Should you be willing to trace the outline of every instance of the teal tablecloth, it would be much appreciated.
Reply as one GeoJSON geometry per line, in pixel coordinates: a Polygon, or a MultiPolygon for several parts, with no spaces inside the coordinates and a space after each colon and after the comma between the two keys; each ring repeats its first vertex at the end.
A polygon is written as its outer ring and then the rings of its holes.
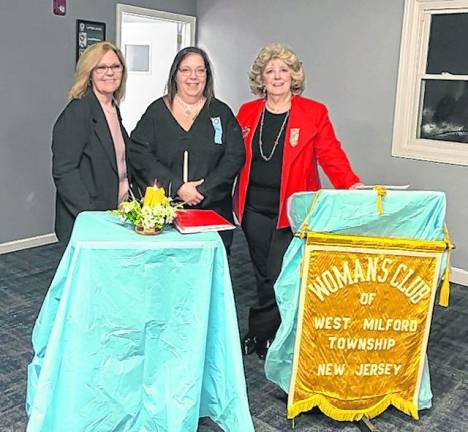
{"type": "MultiPolygon", "coordinates": [[[[376,209],[376,193],[371,190],[346,191],[342,190],[322,190],[312,213],[307,221],[310,229],[317,232],[327,232],[362,235],[408,238],[427,240],[444,240],[445,212],[445,195],[440,192],[416,191],[388,191],[383,201],[384,215],[378,216],[376,209]]],[[[291,378],[300,286],[299,269],[306,241],[294,237],[285,255],[281,273],[275,285],[275,292],[281,315],[282,323],[269,350],[265,365],[266,377],[288,393],[291,378]]],[[[292,196],[288,204],[288,212],[293,232],[297,230],[306,218],[314,197],[315,193],[301,193],[292,196]]],[[[419,396],[419,409],[431,407],[432,396],[428,364],[426,359],[419,396]]],[[[444,258],[442,268],[446,268],[444,258]]]]}
{"type": "Polygon", "coordinates": [[[217,233],[207,233],[184,236],[172,229],[151,237],[141,236],[112,216],[101,212],[86,212],[79,215],[71,238],[46,297],[33,331],[34,358],[28,369],[27,410],[29,417],[27,432],[53,432],[196,431],[199,417],[209,416],[226,431],[254,431],[248,405],[234,302],[225,250],[217,233]]]}

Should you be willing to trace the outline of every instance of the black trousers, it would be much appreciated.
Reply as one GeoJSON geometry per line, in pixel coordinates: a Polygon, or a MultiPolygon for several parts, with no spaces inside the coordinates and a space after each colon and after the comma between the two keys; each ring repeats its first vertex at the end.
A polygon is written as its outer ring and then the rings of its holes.
{"type": "Polygon", "coordinates": [[[230,249],[232,244],[233,238],[233,231],[231,230],[228,230],[224,231],[219,231],[218,233],[220,236],[222,240],[226,250],[227,255],[229,256],[230,254],[230,249]]]}
{"type": "Polygon", "coordinates": [[[257,287],[257,303],[249,309],[249,336],[255,336],[260,340],[273,339],[281,321],[273,287],[280,273],[284,255],[293,237],[291,228],[277,229],[277,218],[266,215],[247,207],[244,212],[242,226],[247,241],[251,259],[253,264],[257,287]]]}

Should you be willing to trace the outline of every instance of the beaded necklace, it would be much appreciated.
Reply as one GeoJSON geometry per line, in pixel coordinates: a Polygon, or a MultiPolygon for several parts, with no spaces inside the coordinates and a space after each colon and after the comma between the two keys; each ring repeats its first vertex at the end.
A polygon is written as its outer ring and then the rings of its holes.
{"type": "Polygon", "coordinates": [[[289,117],[290,110],[287,111],[284,119],[278,134],[275,140],[274,139],[274,144],[271,152],[269,156],[265,156],[263,149],[263,145],[262,138],[266,105],[263,108],[260,122],[259,141],[259,147],[261,158],[267,162],[271,160],[278,145],[280,137],[283,131],[289,117]]]}

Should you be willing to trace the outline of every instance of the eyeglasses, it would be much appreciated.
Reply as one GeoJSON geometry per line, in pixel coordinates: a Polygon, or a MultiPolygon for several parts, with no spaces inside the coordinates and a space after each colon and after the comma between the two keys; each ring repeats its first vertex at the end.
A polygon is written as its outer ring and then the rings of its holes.
{"type": "Polygon", "coordinates": [[[187,67],[183,67],[178,69],[181,75],[186,76],[190,76],[194,72],[196,76],[203,76],[206,74],[206,70],[205,68],[201,68],[193,69],[187,67]]]}
{"type": "Polygon", "coordinates": [[[119,63],[120,64],[106,65],[99,65],[94,68],[94,72],[95,71],[97,75],[102,75],[106,74],[108,70],[110,70],[115,74],[119,74],[123,72],[123,65],[119,63]]]}

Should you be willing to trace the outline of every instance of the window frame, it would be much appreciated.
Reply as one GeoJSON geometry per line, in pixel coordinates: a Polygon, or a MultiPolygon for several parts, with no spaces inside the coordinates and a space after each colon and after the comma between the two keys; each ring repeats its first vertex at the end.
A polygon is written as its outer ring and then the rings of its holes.
{"type": "Polygon", "coordinates": [[[462,13],[468,13],[468,0],[405,0],[404,14],[401,43],[398,80],[395,109],[392,148],[392,156],[460,165],[468,165],[468,143],[463,143],[417,138],[417,131],[420,113],[422,80],[468,80],[468,75],[434,74],[426,74],[427,55],[430,32],[431,16],[435,14],[462,13]]]}

